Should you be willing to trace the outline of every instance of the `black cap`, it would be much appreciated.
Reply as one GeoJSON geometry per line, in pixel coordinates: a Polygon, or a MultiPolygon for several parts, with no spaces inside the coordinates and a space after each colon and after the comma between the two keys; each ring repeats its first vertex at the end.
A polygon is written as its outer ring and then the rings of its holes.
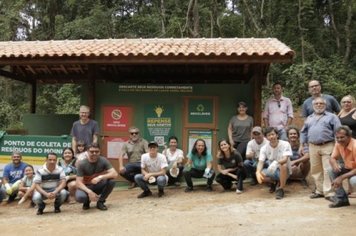
{"type": "Polygon", "coordinates": [[[158,147],[158,143],[154,141],[150,141],[148,145],[148,147],[149,147],[153,146],[158,147]]]}

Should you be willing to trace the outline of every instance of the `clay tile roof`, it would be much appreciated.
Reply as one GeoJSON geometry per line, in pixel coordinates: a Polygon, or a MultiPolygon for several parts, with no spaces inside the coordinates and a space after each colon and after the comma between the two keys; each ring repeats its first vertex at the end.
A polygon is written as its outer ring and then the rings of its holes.
{"type": "Polygon", "coordinates": [[[213,58],[217,59],[220,57],[235,59],[242,58],[253,58],[258,62],[259,58],[273,62],[291,62],[295,54],[290,48],[275,38],[216,38],[212,39],[202,38],[170,38],[162,39],[155,38],[153,39],[110,39],[78,40],[35,41],[18,41],[0,42],[0,61],[3,62],[8,60],[17,59],[61,58],[65,57],[76,58],[82,57],[103,58],[107,57],[120,58],[130,57],[149,58],[153,58],[157,57],[164,58],[168,58],[172,60],[176,57],[186,57],[213,58]]]}

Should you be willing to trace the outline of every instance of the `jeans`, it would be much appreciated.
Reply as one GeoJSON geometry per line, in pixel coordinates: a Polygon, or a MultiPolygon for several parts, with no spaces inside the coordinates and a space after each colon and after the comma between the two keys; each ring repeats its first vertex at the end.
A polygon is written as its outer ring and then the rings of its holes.
{"type": "MultiPolygon", "coordinates": [[[[145,180],[144,181],[144,176],[142,174],[139,174],[135,175],[135,181],[140,188],[145,191],[149,191],[149,186],[148,188],[149,183],[145,180]]],[[[160,175],[162,176],[156,176],[156,182],[159,190],[163,190],[167,183],[167,178],[168,177],[160,175]]]]}
{"type": "MultiPolygon", "coordinates": [[[[192,168],[188,171],[183,171],[183,173],[187,186],[191,188],[193,187],[192,178],[203,178],[204,172],[204,170],[200,170],[193,168],[192,168]]],[[[207,180],[207,185],[210,186],[211,186],[215,177],[215,173],[213,173],[211,177],[208,179],[207,180]]]]}
{"type": "MultiPolygon", "coordinates": [[[[348,202],[348,196],[341,183],[341,186],[335,189],[335,197],[337,200],[338,201],[344,202],[348,202]]],[[[334,172],[331,168],[328,172],[329,175],[331,180],[332,181],[338,177],[348,172],[352,170],[350,170],[343,167],[342,167],[340,172],[334,172]]],[[[348,180],[354,189],[356,186],[356,176],[353,176],[348,180]]]]}
{"type": "MultiPolygon", "coordinates": [[[[56,195],[54,205],[55,207],[59,207],[64,203],[68,196],[68,192],[65,189],[61,189],[56,195]]],[[[47,198],[37,191],[34,191],[32,199],[33,202],[41,208],[44,208],[45,205],[43,201],[47,199],[47,198]]],[[[53,192],[54,190],[55,189],[51,189],[47,190],[44,191],[48,192],[53,192]]]]}
{"type": "Polygon", "coordinates": [[[125,166],[125,171],[122,175],[122,173],[119,174],[127,180],[131,182],[135,182],[135,178],[134,180],[135,175],[140,174],[141,172],[141,163],[139,162],[134,162],[130,163],[127,163],[125,166]]]}
{"type": "MultiPolygon", "coordinates": [[[[112,191],[115,186],[115,181],[112,179],[106,179],[108,180],[103,180],[96,184],[89,184],[85,186],[87,187],[100,196],[98,202],[105,202],[105,201],[112,191]]],[[[82,203],[86,203],[90,202],[90,200],[87,193],[84,191],[80,189],[77,189],[75,194],[76,200],[77,202],[82,203]]]]}

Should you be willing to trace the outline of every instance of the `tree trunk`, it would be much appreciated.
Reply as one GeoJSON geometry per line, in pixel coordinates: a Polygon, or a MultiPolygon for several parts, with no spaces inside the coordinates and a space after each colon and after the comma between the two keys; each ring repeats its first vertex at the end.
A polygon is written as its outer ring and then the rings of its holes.
{"type": "Polygon", "coordinates": [[[350,29],[352,18],[353,17],[352,10],[353,0],[348,0],[347,3],[347,18],[345,26],[345,43],[346,45],[344,57],[343,61],[345,64],[348,63],[351,51],[352,44],[351,41],[351,34],[350,29]]]}
{"type": "Polygon", "coordinates": [[[161,0],[161,4],[160,8],[161,12],[161,26],[162,36],[166,35],[165,22],[166,19],[165,12],[164,0],[161,0]]]}
{"type": "Polygon", "coordinates": [[[298,26],[300,34],[301,48],[301,56],[303,66],[305,63],[304,44],[304,38],[303,34],[304,36],[303,30],[304,32],[304,28],[302,28],[301,20],[302,8],[302,3],[301,1],[303,0],[298,0],[298,13],[297,17],[298,21],[298,26]]]}
{"type": "Polygon", "coordinates": [[[259,26],[258,25],[253,13],[252,13],[246,0],[243,0],[243,2],[246,8],[248,15],[252,22],[257,33],[259,33],[261,30],[259,26]]]}
{"type": "Polygon", "coordinates": [[[327,0],[328,4],[329,12],[331,20],[331,24],[333,29],[336,42],[336,47],[338,51],[339,53],[340,51],[340,38],[338,30],[335,23],[335,19],[333,11],[333,9],[332,4],[333,6],[332,0],[327,0]]]}

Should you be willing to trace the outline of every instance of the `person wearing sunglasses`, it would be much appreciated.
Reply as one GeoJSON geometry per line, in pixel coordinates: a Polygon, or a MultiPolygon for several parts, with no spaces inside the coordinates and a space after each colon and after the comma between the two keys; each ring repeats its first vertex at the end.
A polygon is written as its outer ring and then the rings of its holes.
{"type": "Polygon", "coordinates": [[[279,139],[283,140],[287,140],[286,127],[292,124],[293,116],[293,110],[292,103],[290,99],[282,95],[283,90],[282,86],[280,82],[275,82],[272,87],[272,91],[273,95],[266,102],[263,114],[263,119],[265,127],[275,127],[278,131],[279,139]]]}
{"type": "Polygon", "coordinates": [[[92,143],[88,148],[88,157],[80,162],[77,168],[77,172],[76,183],[77,189],[75,195],[76,201],[83,204],[83,210],[88,210],[90,207],[90,202],[95,201],[98,209],[103,211],[107,210],[107,206],[104,204],[107,198],[111,193],[116,184],[114,180],[118,175],[118,174],[109,161],[104,157],[100,155],[100,149],[97,143],[92,143]]]}
{"type": "Polygon", "coordinates": [[[148,141],[140,137],[140,130],[136,127],[130,127],[128,131],[129,131],[129,140],[124,143],[121,150],[121,155],[119,158],[119,174],[123,177],[130,182],[129,190],[137,186],[134,178],[136,174],[141,174],[141,158],[142,154],[149,152],[148,145],[148,141]],[[124,165],[124,160],[126,157],[128,161],[126,165],[124,165]]]}

